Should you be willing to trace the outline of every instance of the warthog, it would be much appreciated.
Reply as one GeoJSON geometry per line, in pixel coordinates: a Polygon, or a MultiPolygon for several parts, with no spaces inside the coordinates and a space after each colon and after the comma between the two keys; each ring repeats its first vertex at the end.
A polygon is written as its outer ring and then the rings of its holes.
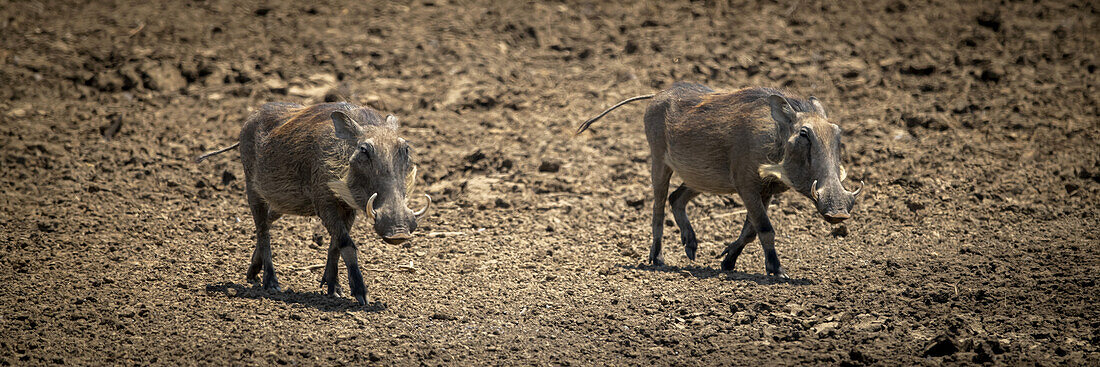
{"type": "Polygon", "coordinates": [[[663,265],[661,242],[664,223],[665,198],[673,171],[678,173],[684,182],[668,198],[688,258],[694,260],[698,241],[686,215],[685,206],[700,193],[740,194],[748,216],[739,235],[718,257],[726,255],[721,264],[722,270],[732,270],[745,245],[760,237],[765,256],[765,268],[768,275],[786,276],[774,247],[774,231],[765,210],[772,197],[791,188],[810,199],[827,222],[838,223],[848,218],[862,187],[851,193],[841,185],[847,173],[841,164],[842,135],[839,127],[829,122],[824,107],[815,97],[805,100],[786,96],[782,92],[767,88],[750,88],[729,92],[716,92],[701,84],[677,83],[670,88],[653,95],[638,96],[622,101],[581,125],[575,133],[580,134],[594,122],[616,108],[636,100],[653,99],[644,116],[645,131],[651,152],[651,173],[654,201],[652,216],[652,245],[648,260],[655,265],[663,265]]]}
{"type": "Polygon", "coordinates": [[[416,167],[412,162],[409,143],[398,136],[398,121],[392,114],[384,118],[375,110],[344,103],[321,104],[308,107],[289,103],[267,103],[245,121],[237,144],[199,156],[197,162],[239,146],[246,177],[246,193],[256,227],[256,245],[246,279],[256,283],[258,272],[264,270],[262,287],[278,291],[279,287],[272,262],[269,231],[272,223],[284,214],[320,217],[331,238],[325,270],[320,283],[330,295],[339,295],[338,258],[343,257],[347,269],[352,296],[361,304],[366,304],[366,289],[358,266],[356,245],[348,233],[356,217],[356,210],[361,210],[374,221],[374,230],[387,243],[396,244],[410,239],[419,219],[427,213],[431,197],[423,209],[414,212],[408,208],[406,195],[415,183],[416,167]]]}

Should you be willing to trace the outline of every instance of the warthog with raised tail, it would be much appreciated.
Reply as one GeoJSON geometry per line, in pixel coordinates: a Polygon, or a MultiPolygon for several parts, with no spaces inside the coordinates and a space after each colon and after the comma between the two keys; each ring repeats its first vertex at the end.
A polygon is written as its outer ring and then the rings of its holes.
{"type": "Polygon", "coordinates": [[[583,132],[594,122],[616,108],[637,100],[652,99],[644,116],[645,130],[651,152],[651,173],[654,202],[652,216],[653,239],[649,259],[652,264],[663,265],[661,239],[663,234],[665,201],[671,176],[676,171],[684,183],[668,196],[674,218],[681,231],[681,238],[688,258],[694,260],[698,241],[686,215],[685,206],[700,193],[739,194],[747,210],[747,218],[738,237],[719,256],[726,255],[721,265],[723,270],[732,270],[745,245],[759,236],[764,251],[766,273],[786,277],[774,247],[774,232],[766,211],[772,196],[792,188],[813,202],[818,212],[830,223],[838,223],[848,218],[862,188],[849,192],[841,185],[846,175],[841,162],[842,135],[839,127],[829,122],[824,107],[816,98],[799,99],[770,88],[750,88],[729,92],[716,92],[700,84],[676,83],[670,88],[653,95],[638,96],[623,101],[582,124],[576,134],[583,132]]]}

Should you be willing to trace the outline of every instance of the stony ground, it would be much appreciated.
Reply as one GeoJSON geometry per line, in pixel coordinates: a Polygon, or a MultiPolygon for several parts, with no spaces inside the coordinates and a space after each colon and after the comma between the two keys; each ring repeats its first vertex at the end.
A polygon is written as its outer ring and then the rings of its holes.
{"type": "Polygon", "coordinates": [[[410,2],[184,1],[0,1],[0,247],[0,364],[520,364],[1052,364],[1095,364],[1100,358],[1098,200],[1100,193],[1099,7],[1094,2],[806,1],[663,1],[654,3],[423,1],[410,2]],[[779,197],[771,215],[778,232],[777,248],[791,281],[766,277],[759,245],[748,246],[735,272],[720,272],[715,257],[736,235],[744,216],[737,197],[701,196],[689,209],[702,243],[698,261],[687,261],[671,221],[665,234],[668,267],[646,266],[651,198],[640,104],[620,109],[576,139],[570,133],[580,122],[623,98],[659,90],[678,80],[700,82],[723,91],[750,85],[781,87],[823,99],[833,121],[845,129],[849,180],[868,184],[854,219],[834,227],[813,214],[811,202],[790,192],[779,197]],[[401,246],[384,245],[361,221],[355,229],[371,302],[366,308],[318,292],[326,241],[316,219],[289,217],[276,223],[273,254],[285,291],[268,293],[243,280],[254,239],[237,152],[195,165],[194,155],[235,142],[243,117],[264,101],[319,102],[345,100],[399,115],[404,136],[416,146],[421,187],[438,200],[415,240],[401,246]]]}

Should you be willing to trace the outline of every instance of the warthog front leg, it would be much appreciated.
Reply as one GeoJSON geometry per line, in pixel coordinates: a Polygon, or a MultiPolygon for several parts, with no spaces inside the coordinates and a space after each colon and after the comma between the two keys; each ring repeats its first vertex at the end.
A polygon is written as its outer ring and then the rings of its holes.
{"type": "Polygon", "coordinates": [[[351,294],[361,306],[366,304],[366,289],[360,269],[358,265],[356,244],[349,235],[349,230],[354,220],[354,212],[333,204],[317,211],[331,237],[331,242],[322,283],[328,285],[329,294],[339,293],[339,286],[333,285],[338,283],[337,272],[337,254],[344,259],[345,265],[348,271],[349,286],[351,294]]]}
{"type": "Polygon", "coordinates": [[[342,295],[338,275],[338,261],[340,257],[340,250],[336,241],[330,241],[330,245],[328,249],[326,265],[320,284],[326,291],[329,296],[341,297],[342,295]]]}
{"type": "Polygon", "coordinates": [[[775,233],[767,214],[766,200],[770,200],[770,195],[761,195],[745,190],[741,196],[745,203],[748,220],[752,225],[754,230],[759,238],[764,251],[766,271],[767,275],[774,275],[780,277],[787,277],[781,265],[774,246],[775,233]]]}
{"type": "MultiPolygon", "coordinates": [[[[722,271],[733,271],[737,260],[746,245],[756,240],[757,234],[755,227],[747,217],[741,231],[737,239],[726,246],[728,247],[717,257],[725,256],[721,264],[722,271]]],[[[762,199],[764,203],[769,203],[771,199],[771,195],[764,195],[762,199]]]]}
{"type": "Polygon", "coordinates": [[[686,214],[686,206],[693,198],[697,197],[700,193],[684,185],[680,185],[673,193],[669,195],[669,202],[674,219],[681,232],[681,240],[687,257],[693,261],[695,260],[698,243],[695,233],[686,214]]]}
{"type": "MultiPolygon", "coordinates": [[[[338,276],[338,262],[341,256],[339,244],[337,241],[330,241],[330,245],[328,249],[325,269],[321,281],[321,286],[325,288],[326,292],[329,296],[342,297],[342,294],[338,276]]],[[[354,210],[343,210],[341,214],[345,219],[345,228],[352,228],[355,218],[355,214],[354,210]]]]}

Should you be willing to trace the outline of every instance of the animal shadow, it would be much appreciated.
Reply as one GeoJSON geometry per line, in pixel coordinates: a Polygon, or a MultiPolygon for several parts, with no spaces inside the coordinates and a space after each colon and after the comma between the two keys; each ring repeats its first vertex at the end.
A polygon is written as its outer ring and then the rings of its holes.
{"type": "Polygon", "coordinates": [[[801,278],[783,278],[757,273],[749,273],[737,271],[726,272],[716,268],[693,266],[670,266],[666,265],[658,266],[640,264],[635,265],[618,265],[618,267],[625,269],[655,272],[661,272],[683,274],[689,275],[698,279],[706,279],[723,277],[727,280],[734,281],[748,281],[753,282],[759,285],[765,285],[786,284],[799,286],[816,284],[813,280],[801,278]]]}
{"type": "Polygon", "coordinates": [[[225,282],[206,285],[207,294],[223,294],[229,298],[268,299],[291,304],[299,304],[327,312],[349,312],[360,311],[373,313],[385,310],[388,306],[382,302],[368,302],[366,306],[361,306],[352,299],[332,297],[320,292],[300,292],[292,290],[278,291],[266,290],[258,286],[225,282]]]}

